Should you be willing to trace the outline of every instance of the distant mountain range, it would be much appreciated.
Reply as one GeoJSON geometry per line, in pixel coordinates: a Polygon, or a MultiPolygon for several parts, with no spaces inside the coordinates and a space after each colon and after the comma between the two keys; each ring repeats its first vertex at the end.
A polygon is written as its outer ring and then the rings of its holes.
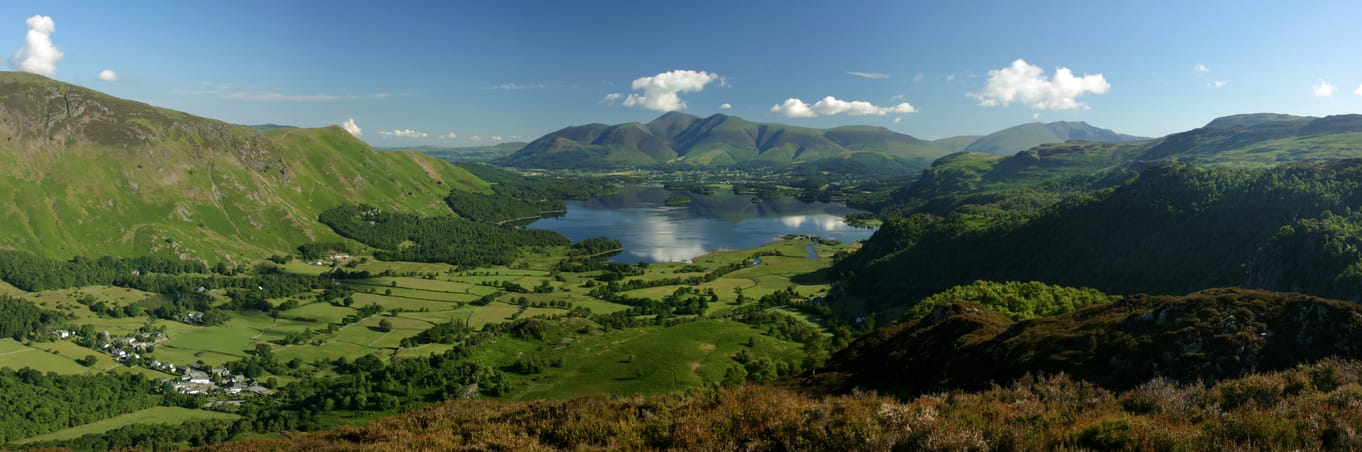
{"type": "Polygon", "coordinates": [[[964,150],[997,153],[1015,153],[1042,144],[1079,140],[1113,142],[1144,140],[1079,122],[1031,123],[983,136],[962,136],[933,141],[927,141],[879,127],[851,126],[823,129],[750,121],[739,117],[718,114],[703,118],[679,112],[669,112],[648,123],[629,123],[610,125],[596,123],[564,128],[535,140],[513,154],[493,162],[505,166],[547,168],[600,169],[662,165],[706,167],[735,166],[792,166],[813,165],[818,168],[849,172],[885,172],[912,173],[924,168],[934,160],[949,153],[964,150]]]}
{"type": "Polygon", "coordinates": [[[428,214],[452,214],[443,199],[452,189],[488,190],[488,184],[459,167],[415,152],[379,153],[337,126],[313,129],[278,126],[240,126],[130,101],[29,73],[0,72],[0,213],[0,248],[16,248],[50,257],[155,255],[215,261],[257,258],[287,252],[305,242],[342,240],[331,229],[317,221],[320,212],[346,203],[367,203],[387,209],[428,214]]]}
{"type": "Polygon", "coordinates": [[[469,161],[474,162],[484,162],[510,156],[524,147],[529,143],[521,142],[505,142],[492,145],[453,147],[436,146],[400,147],[376,148],[381,151],[406,150],[420,152],[430,156],[453,162],[469,161]]]}
{"type": "Polygon", "coordinates": [[[717,114],[704,118],[672,111],[648,123],[629,123],[614,125],[596,124],[568,127],[536,139],[514,154],[496,162],[507,166],[552,168],[607,168],[661,165],[678,165],[702,167],[752,165],[777,166],[799,165],[827,161],[838,161],[832,165],[873,166],[887,164],[897,168],[907,167],[919,169],[949,152],[926,141],[878,127],[856,126],[821,129],[749,121],[740,117],[717,114]]]}
{"type": "MultiPolygon", "coordinates": [[[[1199,128],[1158,138],[1139,141],[1114,140],[1110,142],[1084,141],[1044,144],[1011,155],[964,151],[938,159],[914,184],[906,186],[902,196],[922,198],[936,196],[932,193],[969,194],[1016,187],[1058,177],[1084,175],[1111,168],[1138,169],[1161,162],[1177,162],[1224,166],[1261,167],[1304,161],[1328,161],[1362,157],[1362,115],[1340,115],[1321,118],[1271,114],[1245,114],[1218,118],[1199,128]]],[[[975,141],[982,142],[993,134],[975,141]]]]}

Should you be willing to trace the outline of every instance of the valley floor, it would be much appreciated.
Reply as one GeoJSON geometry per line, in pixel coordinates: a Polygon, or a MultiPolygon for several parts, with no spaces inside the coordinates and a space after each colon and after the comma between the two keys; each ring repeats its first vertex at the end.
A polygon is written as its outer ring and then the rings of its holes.
{"type": "MultiPolygon", "coordinates": [[[[504,374],[510,391],[499,393],[502,399],[563,399],[590,394],[675,394],[714,386],[742,364],[734,356],[780,364],[786,373],[803,366],[805,345],[767,325],[741,321],[747,313],[764,311],[830,336],[820,317],[789,309],[758,306],[759,299],[777,294],[825,295],[830,285],[820,276],[836,252],[852,249],[855,245],[817,244],[790,238],[755,249],[720,252],[696,259],[693,263],[666,263],[638,266],[637,273],[626,278],[642,288],[618,292],[621,299],[664,301],[681,297],[705,297],[701,314],[658,317],[590,294],[602,272],[560,272],[555,268],[565,256],[563,248],[535,249],[510,266],[461,270],[449,265],[383,261],[351,256],[309,262],[295,261],[277,266],[284,272],[317,276],[334,268],[371,273],[372,278],[340,280],[348,299],[324,301],[320,290],[267,301],[273,310],[228,310],[225,322],[212,326],[133,315],[108,315],[115,311],[143,312],[168,301],[160,294],[106,285],[28,293],[5,283],[0,292],[70,316],[70,325],[85,325],[114,340],[114,348],[77,346],[77,334],[40,341],[0,340],[0,366],[71,375],[99,375],[111,371],[173,381],[181,391],[205,391],[217,402],[251,399],[294,382],[339,376],[339,364],[373,356],[383,363],[440,355],[466,349],[463,344],[419,341],[421,334],[439,325],[455,324],[491,332],[493,338],[472,348],[467,362],[486,363],[504,374]],[[534,319],[549,327],[546,340],[507,334],[506,328],[534,319]],[[255,362],[264,349],[280,369],[241,375],[239,362],[255,362]],[[582,313],[593,315],[623,314],[624,325],[601,325],[582,313]],[[689,280],[736,264],[739,268],[697,285],[689,280]],[[191,385],[190,378],[212,378],[211,384],[191,385]],[[518,366],[531,361],[538,363],[532,371],[520,371],[518,366]],[[760,253],[760,264],[740,265],[760,253]],[[127,357],[113,351],[127,348],[127,357]]],[[[141,422],[112,411],[109,419],[25,439],[51,445],[141,422]]],[[[338,408],[321,419],[333,426],[374,417],[378,412],[338,408]]]]}

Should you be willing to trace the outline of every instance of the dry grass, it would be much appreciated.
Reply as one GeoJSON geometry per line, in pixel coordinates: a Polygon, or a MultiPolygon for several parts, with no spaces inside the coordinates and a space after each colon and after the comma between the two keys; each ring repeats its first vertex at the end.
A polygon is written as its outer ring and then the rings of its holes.
{"type": "Polygon", "coordinates": [[[1141,450],[1362,449],[1362,362],[1329,360],[1283,372],[1259,374],[1214,385],[1178,385],[1157,379],[1118,394],[1065,376],[1027,377],[1010,386],[974,392],[937,393],[905,400],[869,393],[817,396],[791,389],[749,385],[681,396],[608,398],[597,396],[564,401],[497,402],[483,400],[454,402],[361,426],[278,439],[260,439],[216,446],[214,450],[537,450],[560,449],[613,450],[662,449],[701,450],[979,450],[1132,449],[1141,450]]]}

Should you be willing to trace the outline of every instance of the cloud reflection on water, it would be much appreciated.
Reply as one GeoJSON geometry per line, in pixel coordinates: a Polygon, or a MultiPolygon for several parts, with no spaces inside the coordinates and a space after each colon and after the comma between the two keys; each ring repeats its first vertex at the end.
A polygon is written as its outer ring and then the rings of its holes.
{"type": "Polygon", "coordinates": [[[541,220],[531,224],[532,228],[558,231],[575,241],[603,235],[622,242],[624,251],[611,259],[619,263],[688,261],[720,249],[745,249],[760,246],[787,234],[812,234],[845,242],[863,240],[873,233],[872,229],[852,227],[845,224],[843,215],[856,211],[842,206],[822,203],[804,203],[791,199],[751,203],[747,197],[704,196],[696,198],[690,207],[679,208],[661,206],[668,192],[658,187],[637,187],[618,196],[587,201],[567,201],[568,213],[560,217],[541,220]]]}

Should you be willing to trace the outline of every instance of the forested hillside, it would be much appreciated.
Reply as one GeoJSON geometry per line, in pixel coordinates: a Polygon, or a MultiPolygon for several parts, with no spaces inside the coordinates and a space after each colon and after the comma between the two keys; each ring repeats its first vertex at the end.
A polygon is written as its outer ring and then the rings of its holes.
{"type": "Polygon", "coordinates": [[[1326,297],[1356,300],[1362,297],[1358,224],[1361,219],[1353,209],[1362,204],[1362,161],[1351,160],[1328,163],[1303,163],[1264,170],[1209,167],[1180,164],[1152,166],[1132,180],[1112,188],[1063,194],[1058,202],[1029,210],[1012,208],[995,215],[968,204],[941,215],[927,212],[889,218],[861,251],[838,263],[834,270],[845,278],[846,289],[870,300],[874,310],[906,307],[932,293],[977,279],[1002,280],[1035,280],[1058,284],[1096,288],[1108,293],[1182,293],[1213,287],[1242,286],[1298,291],[1326,297]]]}
{"type": "Polygon", "coordinates": [[[1111,389],[1128,389],[1159,377],[1177,384],[1212,383],[1255,373],[1277,371],[1331,357],[1356,359],[1362,356],[1362,305],[1294,294],[1236,289],[1214,289],[1183,296],[1136,296],[1059,315],[1018,322],[973,302],[944,303],[922,318],[878,330],[833,356],[828,366],[809,378],[813,386],[844,390],[857,387],[910,395],[953,389],[985,389],[994,383],[1008,383],[1032,375],[1064,374],[1111,389]]]}

